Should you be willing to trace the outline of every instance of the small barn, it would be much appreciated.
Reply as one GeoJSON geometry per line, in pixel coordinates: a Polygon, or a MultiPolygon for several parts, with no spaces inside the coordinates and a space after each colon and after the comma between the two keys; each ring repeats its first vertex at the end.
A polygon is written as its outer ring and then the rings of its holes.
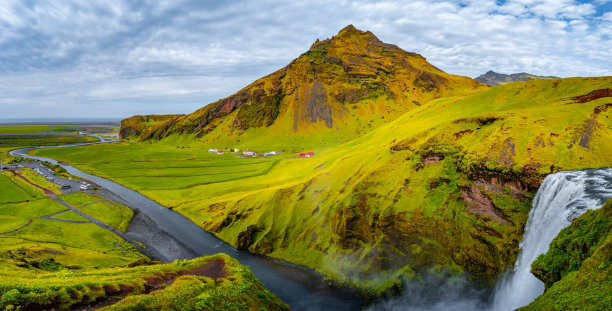
{"type": "Polygon", "coordinates": [[[308,153],[302,153],[298,156],[305,158],[308,158],[314,155],[314,152],[310,152],[308,153]]]}

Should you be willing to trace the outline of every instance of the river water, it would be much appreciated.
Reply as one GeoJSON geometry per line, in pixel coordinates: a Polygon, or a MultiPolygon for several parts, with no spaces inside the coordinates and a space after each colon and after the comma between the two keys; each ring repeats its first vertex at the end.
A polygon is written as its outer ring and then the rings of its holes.
{"type": "MultiPolygon", "coordinates": [[[[250,268],[254,275],[271,291],[290,306],[294,310],[360,310],[364,303],[364,299],[351,289],[337,287],[330,285],[317,273],[310,269],[236,249],[200,227],[184,216],[157,203],[135,191],[109,180],[83,172],[71,166],[49,158],[27,155],[30,151],[38,148],[25,148],[11,151],[11,155],[59,164],[71,174],[91,181],[106,189],[124,201],[128,203],[129,207],[148,216],[158,228],[155,230],[162,230],[180,242],[181,247],[188,248],[180,254],[191,254],[178,259],[191,259],[197,256],[202,256],[220,253],[226,253],[250,268]]],[[[94,144],[96,143],[82,143],[58,146],[41,147],[39,148],[65,147],[94,144]]],[[[113,139],[96,136],[101,139],[100,143],[113,142],[113,139]]]]}

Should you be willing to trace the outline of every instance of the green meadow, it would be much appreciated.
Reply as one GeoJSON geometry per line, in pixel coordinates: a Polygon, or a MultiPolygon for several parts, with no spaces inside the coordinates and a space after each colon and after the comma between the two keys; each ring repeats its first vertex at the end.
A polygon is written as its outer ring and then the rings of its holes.
{"type": "Polygon", "coordinates": [[[122,232],[126,232],[134,213],[131,209],[125,206],[93,194],[88,194],[81,192],[59,196],[62,200],[77,208],[82,212],[93,217],[122,232]]]}
{"type": "Polygon", "coordinates": [[[74,127],[74,125],[0,125],[0,134],[17,134],[36,133],[66,129],[68,127],[74,127]]]}

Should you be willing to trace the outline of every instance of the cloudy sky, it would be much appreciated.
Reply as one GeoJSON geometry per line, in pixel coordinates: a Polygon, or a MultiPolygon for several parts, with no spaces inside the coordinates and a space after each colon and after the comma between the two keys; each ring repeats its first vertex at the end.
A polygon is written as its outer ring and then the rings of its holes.
{"type": "Polygon", "coordinates": [[[136,114],[167,113],[188,113],[213,101],[230,95],[260,77],[283,67],[306,50],[316,40],[331,37],[348,24],[374,33],[383,41],[420,54],[446,72],[475,77],[491,69],[503,73],[526,72],[564,77],[612,75],[612,0],[577,1],[571,0],[523,0],[491,1],[486,0],[404,1],[323,1],[319,0],[197,1],[102,1],[2,0],[0,7],[0,119],[14,118],[77,117],[122,118],[136,114]]]}

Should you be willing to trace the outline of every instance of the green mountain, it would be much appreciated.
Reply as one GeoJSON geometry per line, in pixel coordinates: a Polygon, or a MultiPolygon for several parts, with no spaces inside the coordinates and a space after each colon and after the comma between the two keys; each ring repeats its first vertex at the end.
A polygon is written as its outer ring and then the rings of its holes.
{"type": "Polygon", "coordinates": [[[523,72],[522,73],[508,74],[503,74],[497,73],[493,71],[489,71],[486,73],[481,75],[475,79],[477,82],[494,86],[520,81],[525,81],[547,79],[559,79],[559,77],[551,76],[539,76],[523,72]]]}
{"type": "Polygon", "coordinates": [[[256,81],[231,96],[208,105],[188,115],[155,124],[141,134],[140,139],[160,139],[175,134],[191,134],[207,142],[225,147],[236,146],[248,139],[251,145],[257,141],[268,142],[273,136],[276,141],[285,143],[282,147],[296,146],[287,137],[301,140],[300,145],[304,145],[303,139],[310,141],[312,146],[322,143],[335,144],[339,141],[347,141],[398,117],[432,99],[469,92],[479,88],[479,84],[470,78],[447,74],[428,63],[425,58],[415,53],[407,52],[394,45],[383,43],[373,33],[361,31],[349,25],[332,38],[316,42],[304,53],[285,67],[256,81]]]}
{"type": "Polygon", "coordinates": [[[189,115],[153,124],[138,137],[149,143],[91,147],[97,163],[83,162],[83,150],[42,150],[37,153],[79,164],[82,169],[116,180],[189,217],[192,221],[237,247],[311,267],[335,279],[379,292],[424,270],[435,268],[467,273],[472,280],[491,285],[500,273],[515,262],[534,192],[547,174],[560,170],[610,166],[612,150],[612,77],[533,80],[486,88],[468,78],[449,75],[428,64],[423,57],[380,42],[373,34],[348,27],[332,38],[315,43],[311,49],[283,69],[261,79],[232,96],[209,105],[189,115]],[[224,163],[223,174],[211,179],[212,166],[221,165],[196,151],[211,148],[254,148],[258,151],[285,150],[285,156],[268,159],[233,159],[224,163]],[[154,172],[145,181],[118,169],[118,161],[130,161],[112,156],[114,152],[157,159],[154,172]],[[165,165],[159,159],[188,160],[189,171],[179,171],[177,163],[165,165]],[[302,150],[315,150],[315,155],[307,160],[296,156],[302,150]]]}

